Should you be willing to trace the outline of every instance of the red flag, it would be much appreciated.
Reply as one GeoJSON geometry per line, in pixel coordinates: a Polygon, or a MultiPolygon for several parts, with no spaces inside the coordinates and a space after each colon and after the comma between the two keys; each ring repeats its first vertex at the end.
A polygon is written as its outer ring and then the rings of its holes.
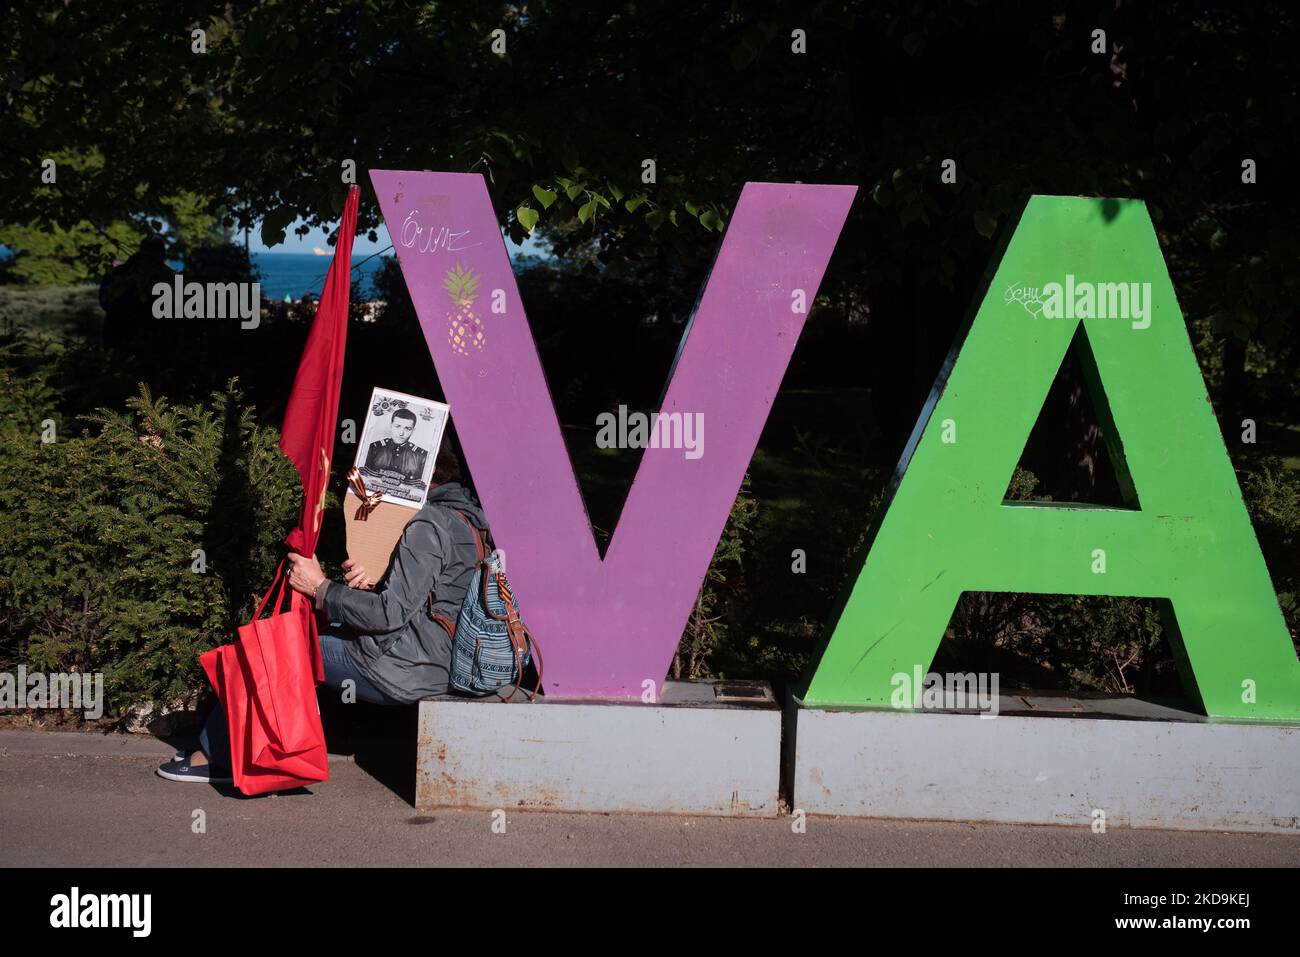
{"type": "MultiPolygon", "coordinates": [[[[339,227],[335,252],[293,385],[282,428],[280,446],[299,471],[303,485],[304,500],[298,526],[284,539],[291,550],[308,557],[315,555],[333,452],[346,339],[350,287],[351,257],[357,219],[359,186],[350,187],[339,227]]],[[[325,680],[312,603],[301,603],[306,635],[310,635],[311,659],[317,683],[325,680]]]]}

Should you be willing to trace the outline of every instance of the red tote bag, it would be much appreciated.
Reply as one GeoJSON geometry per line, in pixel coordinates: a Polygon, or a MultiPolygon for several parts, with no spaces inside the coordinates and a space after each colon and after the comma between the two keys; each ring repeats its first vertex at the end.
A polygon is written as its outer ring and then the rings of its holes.
{"type": "Polygon", "coordinates": [[[328,760],[315,689],[314,670],[307,624],[310,608],[305,598],[290,588],[289,609],[281,611],[287,580],[282,563],[275,576],[279,586],[270,616],[261,617],[277,584],[272,584],[250,622],[239,629],[236,641],[203,654],[199,659],[226,712],[230,735],[232,772],[235,786],[246,796],[284,790],[328,780],[328,760]]]}

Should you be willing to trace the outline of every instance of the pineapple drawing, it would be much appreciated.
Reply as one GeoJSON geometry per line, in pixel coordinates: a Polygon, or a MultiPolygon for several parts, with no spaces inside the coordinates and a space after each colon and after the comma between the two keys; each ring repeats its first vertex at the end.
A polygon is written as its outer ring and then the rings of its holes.
{"type": "Polygon", "coordinates": [[[448,341],[453,351],[462,355],[468,355],[468,348],[471,344],[480,351],[484,346],[485,336],[483,324],[472,308],[477,296],[477,288],[481,277],[471,269],[463,269],[458,263],[445,277],[443,284],[449,295],[454,311],[448,314],[448,341]]]}

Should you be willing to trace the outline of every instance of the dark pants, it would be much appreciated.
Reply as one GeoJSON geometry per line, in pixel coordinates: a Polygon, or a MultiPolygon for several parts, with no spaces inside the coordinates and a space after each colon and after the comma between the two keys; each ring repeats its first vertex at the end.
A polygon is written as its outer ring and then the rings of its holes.
{"type": "MultiPolygon", "coordinates": [[[[391,705],[399,704],[371,684],[358,670],[347,652],[347,643],[355,639],[355,634],[344,625],[334,624],[319,634],[323,660],[326,686],[341,689],[345,680],[354,682],[356,698],[369,703],[391,705]]],[[[231,760],[228,720],[224,709],[218,701],[211,711],[199,736],[200,746],[207,756],[214,771],[229,771],[231,760]]]]}

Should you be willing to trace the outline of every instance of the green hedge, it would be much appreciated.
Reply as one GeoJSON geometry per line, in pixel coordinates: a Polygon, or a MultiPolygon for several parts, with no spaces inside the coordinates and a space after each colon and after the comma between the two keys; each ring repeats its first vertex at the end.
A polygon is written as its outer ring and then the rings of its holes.
{"type": "Polygon", "coordinates": [[[0,376],[0,540],[0,667],[9,671],[20,661],[36,671],[104,671],[107,713],[120,713],[136,703],[190,701],[205,686],[197,654],[230,639],[234,628],[250,616],[255,591],[269,582],[279,555],[278,544],[296,516],[300,497],[297,472],[277,448],[277,431],[258,426],[234,381],[203,405],[173,408],[143,387],[124,413],[101,409],[77,435],[66,435],[47,367],[32,361],[30,341],[3,346],[0,376]]]}

